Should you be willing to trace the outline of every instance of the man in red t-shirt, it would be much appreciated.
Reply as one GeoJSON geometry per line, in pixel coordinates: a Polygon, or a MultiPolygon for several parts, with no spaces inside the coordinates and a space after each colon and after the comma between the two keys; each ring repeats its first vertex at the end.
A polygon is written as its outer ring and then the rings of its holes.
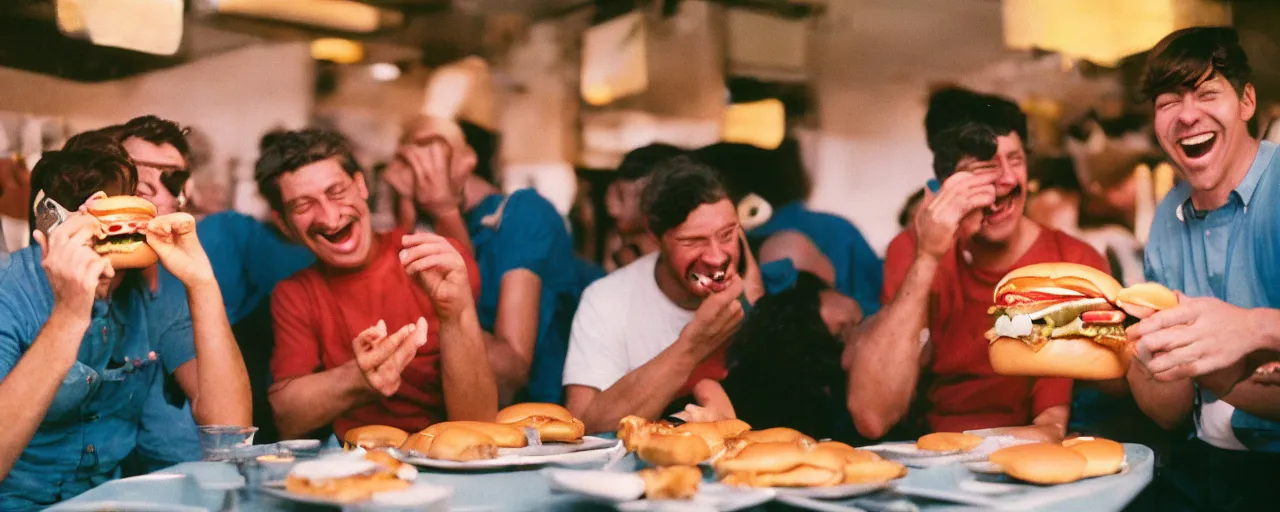
{"type": "Polygon", "coordinates": [[[266,142],[255,173],[261,192],[272,206],[274,219],[283,232],[307,246],[318,257],[315,265],[278,284],[271,299],[276,343],[270,364],[274,380],[269,396],[282,439],[295,438],[331,425],[339,438],[350,428],[372,424],[391,425],[413,433],[441,420],[492,420],[496,414],[497,394],[494,377],[489,368],[474,303],[479,286],[478,270],[470,255],[455,241],[429,233],[372,232],[366,182],[342,136],[314,129],[275,134],[266,142]]]}
{"type": "Polygon", "coordinates": [[[894,239],[887,250],[882,310],[849,338],[845,360],[849,363],[848,405],[859,434],[879,439],[906,417],[913,404],[920,405],[928,431],[958,431],[1009,426],[1012,434],[1045,439],[1061,439],[1067,426],[1072,384],[1070,379],[997,376],[989,363],[985,333],[994,322],[987,313],[996,283],[1011,269],[1035,263],[1055,261],[1081,263],[1106,271],[1106,261],[1086,243],[1038,225],[1023,215],[1026,192],[1026,116],[1007,99],[952,89],[933,98],[926,121],[937,179],[943,183],[936,193],[927,194],[912,227],[894,239]]]}

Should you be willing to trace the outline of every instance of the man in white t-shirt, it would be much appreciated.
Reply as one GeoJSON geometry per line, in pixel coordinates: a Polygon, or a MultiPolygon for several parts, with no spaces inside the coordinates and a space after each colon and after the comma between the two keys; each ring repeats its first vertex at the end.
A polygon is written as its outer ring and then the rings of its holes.
{"type": "MultiPolygon", "coordinates": [[[[660,164],[642,193],[641,206],[647,226],[659,241],[662,248],[599,280],[585,290],[573,322],[564,374],[567,408],[584,421],[588,432],[612,431],[627,414],[656,420],[673,401],[690,393],[694,384],[704,379],[717,380],[724,378],[724,344],[738,327],[747,305],[739,260],[744,257],[739,218],[715,171],[684,156],[660,164]]],[[[757,298],[763,291],[746,294],[757,298]]]]}

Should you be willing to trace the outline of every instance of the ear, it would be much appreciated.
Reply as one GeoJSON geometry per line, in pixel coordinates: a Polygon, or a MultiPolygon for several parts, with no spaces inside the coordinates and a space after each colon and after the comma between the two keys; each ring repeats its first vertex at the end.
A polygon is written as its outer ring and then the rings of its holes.
{"type": "Polygon", "coordinates": [[[1256,98],[1256,91],[1254,87],[1250,82],[1244,85],[1243,93],[1240,98],[1241,108],[1241,120],[1247,122],[1254,116],[1257,107],[1256,98]]]}
{"type": "Polygon", "coordinates": [[[369,197],[369,193],[364,176],[364,172],[357,172],[354,176],[354,180],[358,191],[362,200],[367,201],[369,197]]]}
{"type": "Polygon", "coordinates": [[[278,211],[273,209],[271,214],[273,223],[281,233],[285,234],[287,237],[296,242],[301,242],[300,238],[283,218],[278,211]]]}

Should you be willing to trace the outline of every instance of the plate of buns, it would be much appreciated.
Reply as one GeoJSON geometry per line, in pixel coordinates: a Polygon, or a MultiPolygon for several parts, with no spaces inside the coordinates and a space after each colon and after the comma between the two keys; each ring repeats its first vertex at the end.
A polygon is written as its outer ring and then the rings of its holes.
{"type": "Polygon", "coordinates": [[[398,460],[385,450],[368,450],[358,449],[340,454],[302,462],[293,466],[283,481],[267,482],[261,487],[262,492],[294,502],[331,506],[341,506],[359,503],[410,503],[418,507],[447,501],[453,493],[451,488],[432,485],[419,481],[417,469],[398,460]]]}
{"type": "Polygon", "coordinates": [[[393,427],[374,425],[353,429],[344,434],[344,444],[349,447],[384,448],[399,460],[417,466],[441,469],[490,469],[560,463],[574,463],[583,458],[606,458],[608,450],[618,445],[618,441],[584,435],[584,424],[561,406],[547,403],[525,403],[503,408],[491,422],[471,421],[448,421],[435,424],[413,434],[393,427]]]}

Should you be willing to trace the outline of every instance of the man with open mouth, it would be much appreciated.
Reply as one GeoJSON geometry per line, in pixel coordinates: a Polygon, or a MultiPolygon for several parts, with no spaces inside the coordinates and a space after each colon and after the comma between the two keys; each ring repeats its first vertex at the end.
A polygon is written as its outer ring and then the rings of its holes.
{"type": "Polygon", "coordinates": [[[1140,363],[1131,366],[1128,381],[1139,404],[1150,417],[1166,428],[1176,428],[1192,416],[1198,435],[1181,447],[1166,470],[1182,493],[1160,509],[1247,510],[1274,507],[1280,498],[1275,478],[1280,466],[1280,393],[1276,375],[1266,370],[1280,358],[1280,236],[1275,229],[1280,218],[1280,153],[1274,143],[1256,141],[1249,133],[1248,123],[1258,106],[1248,59],[1233,28],[1197,27],[1172,33],[1150,50],[1141,87],[1154,108],[1154,128],[1160,143],[1185,180],[1166,196],[1156,211],[1145,256],[1147,277],[1183,294],[1177,307],[1157,313],[1129,329],[1140,363]]]}
{"type": "MultiPolygon", "coordinates": [[[[716,171],[687,157],[678,156],[659,163],[648,178],[640,199],[644,222],[662,247],[586,287],[573,321],[564,373],[566,407],[585,422],[588,432],[613,431],[621,418],[632,414],[656,421],[676,400],[688,397],[702,380],[719,381],[725,377],[725,349],[749,306],[766,291],[743,283],[757,270],[745,252],[740,219],[716,171]]],[[[794,266],[785,286],[795,283],[794,266]]]]}
{"type": "Polygon", "coordinates": [[[941,186],[922,201],[913,226],[891,241],[886,255],[882,310],[849,336],[846,359],[849,363],[848,404],[859,434],[873,439],[883,437],[905,420],[915,396],[923,397],[926,429],[931,432],[1010,427],[1010,433],[1041,439],[1061,439],[1067,423],[1072,389],[1071,379],[997,376],[989,361],[985,332],[992,325],[988,309],[995,286],[1010,269],[1041,262],[1074,262],[1107,271],[1108,264],[1092,247],[1063,233],[1040,226],[1024,216],[1026,196],[1026,118],[1017,105],[1003,98],[952,88],[932,98],[926,120],[934,157],[934,173],[941,186]]]}

